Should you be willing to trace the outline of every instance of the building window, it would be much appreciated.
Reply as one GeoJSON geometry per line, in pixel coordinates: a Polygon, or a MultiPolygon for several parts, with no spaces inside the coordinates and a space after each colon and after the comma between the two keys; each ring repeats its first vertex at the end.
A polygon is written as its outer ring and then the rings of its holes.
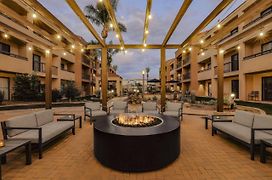
{"type": "Polygon", "coordinates": [[[232,80],[231,83],[231,89],[233,94],[235,94],[235,96],[238,100],[239,98],[239,80],[232,80]]]}
{"type": "Polygon", "coordinates": [[[261,17],[263,17],[271,13],[272,13],[272,6],[270,6],[270,7],[261,12],[261,17]]]}
{"type": "Polygon", "coordinates": [[[41,57],[39,55],[33,54],[33,71],[36,71],[41,72],[41,57]]]}
{"type": "Polygon", "coordinates": [[[238,53],[231,56],[231,71],[235,71],[239,70],[239,57],[238,53]]]}
{"type": "Polygon", "coordinates": [[[10,45],[0,42],[0,49],[1,53],[9,55],[10,53],[10,45]]]}
{"type": "Polygon", "coordinates": [[[238,32],[238,27],[237,27],[231,31],[230,34],[232,35],[238,32]]]}
{"type": "Polygon", "coordinates": [[[65,70],[65,64],[63,63],[61,63],[61,70],[65,70]]]}
{"type": "Polygon", "coordinates": [[[271,50],[272,48],[272,41],[265,43],[261,45],[261,48],[262,52],[271,50]]]}

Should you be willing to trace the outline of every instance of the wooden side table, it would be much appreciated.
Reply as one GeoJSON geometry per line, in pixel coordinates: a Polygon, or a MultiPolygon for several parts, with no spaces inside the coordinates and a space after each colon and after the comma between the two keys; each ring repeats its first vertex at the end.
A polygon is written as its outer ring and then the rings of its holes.
{"type": "Polygon", "coordinates": [[[0,148],[0,159],[1,157],[0,166],[0,179],[2,179],[2,177],[1,164],[5,164],[6,162],[6,155],[10,152],[14,151],[16,149],[24,146],[25,148],[26,161],[26,165],[30,165],[32,163],[31,152],[31,141],[29,140],[14,140],[10,139],[12,140],[5,140],[4,143],[5,144],[4,146],[0,148]]]}

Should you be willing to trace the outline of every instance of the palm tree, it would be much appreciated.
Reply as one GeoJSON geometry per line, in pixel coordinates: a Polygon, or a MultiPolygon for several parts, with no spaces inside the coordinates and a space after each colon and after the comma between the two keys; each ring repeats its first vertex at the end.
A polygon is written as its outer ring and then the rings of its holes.
{"type": "MultiPolygon", "coordinates": [[[[101,34],[101,35],[104,40],[107,38],[108,34],[108,32],[114,30],[113,28],[111,29],[110,27],[111,19],[103,3],[99,3],[99,1],[95,6],[93,5],[87,5],[85,8],[86,16],[90,21],[94,23],[98,26],[103,26],[103,28],[101,34]]],[[[117,11],[117,7],[119,0],[110,0],[110,2],[114,11],[117,11]]],[[[127,32],[127,29],[123,23],[118,22],[118,24],[120,31],[125,32],[127,32]]]]}

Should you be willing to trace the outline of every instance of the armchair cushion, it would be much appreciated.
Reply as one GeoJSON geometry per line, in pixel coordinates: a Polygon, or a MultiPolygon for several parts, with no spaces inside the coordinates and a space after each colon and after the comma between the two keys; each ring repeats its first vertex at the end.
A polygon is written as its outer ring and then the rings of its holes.
{"type": "Polygon", "coordinates": [[[179,112],[177,111],[166,111],[162,113],[164,114],[163,115],[169,116],[173,116],[178,117],[179,116],[179,112]]]}
{"type": "MultiPolygon", "coordinates": [[[[6,126],[9,127],[37,127],[37,123],[36,118],[34,113],[29,114],[25,115],[24,115],[11,118],[6,122],[6,126]]],[[[12,129],[7,131],[9,137],[12,137],[19,134],[24,132],[28,130],[22,130],[12,129]]]]}
{"type": "Polygon", "coordinates": [[[234,123],[235,121],[235,123],[249,127],[252,127],[253,124],[254,114],[249,112],[244,111],[240,111],[238,109],[235,113],[233,120],[234,123]]]}
{"type": "MultiPolygon", "coordinates": [[[[254,128],[271,128],[272,130],[272,116],[268,115],[262,115],[256,114],[254,118],[253,127],[254,128]]],[[[268,130],[266,131],[264,131],[270,134],[272,134],[272,131],[268,130]]]]}
{"type": "Polygon", "coordinates": [[[92,111],[92,117],[98,116],[107,115],[107,112],[100,110],[98,111],[92,111]]]}
{"type": "Polygon", "coordinates": [[[167,102],[166,101],[166,106],[165,111],[177,111],[178,112],[181,107],[182,109],[182,104],[181,103],[167,102]]]}
{"type": "Polygon", "coordinates": [[[127,107],[127,102],[119,101],[115,101],[113,104],[113,108],[111,109],[116,110],[124,110],[124,112],[127,107]]]}
{"type": "Polygon", "coordinates": [[[157,111],[157,103],[155,102],[147,102],[143,103],[143,110],[144,112],[149,111],[157,111]]]}
{"type": "Polygon", "coordinates": [[[53,122],[54,118],[53,113],[54,115],[53,110],[42,110],[44,111],[40,111],[35,113],[37,121],[37,126],[39,127],[43,125],[48,123],[53,122]]]}
{"type": "Polygon", "coordinates": [[[99,102],[87,102],[86,104],[85,102],[85,107],[92,109],[93,111],[98,110],[102,109],[101,108],[101,106],[99,102]]]}

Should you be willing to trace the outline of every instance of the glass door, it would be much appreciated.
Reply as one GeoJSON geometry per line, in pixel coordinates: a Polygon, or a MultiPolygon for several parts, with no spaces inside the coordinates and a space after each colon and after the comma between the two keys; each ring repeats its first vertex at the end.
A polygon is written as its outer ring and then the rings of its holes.
{"type": "Polygon", "coordinates": [[[265,101],[272,101],[272,77],[263,77],[262,80],[262,100],[265,101]]]}
{"type": "Polygon", "coordinates": [[[4,100],[10,100],[10,93],[9,82],[9,78],[0,78],[0,90],[4,95],[4,100]]]}
{"type": "Polygon", "coordinates": [[[232,80],[231,83],[231,87],[232,93],[234,93],[236,98],[239,99],[239,80],[232,80]]]}

